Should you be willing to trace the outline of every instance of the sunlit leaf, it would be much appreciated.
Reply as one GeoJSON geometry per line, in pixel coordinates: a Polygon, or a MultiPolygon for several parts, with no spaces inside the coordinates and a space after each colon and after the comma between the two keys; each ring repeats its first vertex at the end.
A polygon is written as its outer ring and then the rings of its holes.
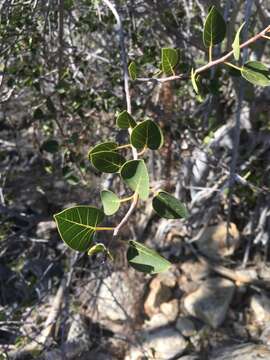
{"type": "Polygon", "coordinates": [[[91,256],[92,256],[98,253],[106,252],[106,248],[104,244],[100,243],[98,243],[94,245],[88,250],[88,255],[91,256]]]}
{"type": "Polygon", "coordinates": [[[127,259],[130,265],[138,271],[152,274],[159,273],[167,270],[172,264],[153,250],[145,246],[140,243],[133,241],[129,241],[129,247],[127,253],[127,259]]]}
{"type": "Polygon", "coordinates": [[[164,191],[160,190],[157,195],[153,198],[152,204],[153,208],[160,217],[170,219],[177,219],[186,218],[188,215],[187,209],[186,209],[185,205],[176,198],[168,193],[164,191]]]}
{"type": "Polygon", "coordinates": [[[125,183],[136,193],[137,193],[142,200],[146,200],[148,198],[149,194],[149,177],[148,173],[147,168],[143,160],[130,160],[125,163],[122,167],[120,171],[120,174],[125,183]]]}
{"type": "Polygon", "coordinates": [[[103,211],[94,207],[88,206],[77,206],[66,209],[59,213],[54,215],[54,218],[56,222],[59,233],[62,239],[68,246],[74,250],[80,251],[82,252],[86,251],[90,248],[96,228],[104,219],[104,215],[103,211]]]}
{"type": "Polygon", "coordinates": [[[160,148],[163,144],[163,136],[162,132],[160,128],[156,123],[151,120],[145,120],[139,124],[132,130],[131,137],[131,143],[135,148],[139,150],[144,148],[146,146],[152,150],[155,150],[160,148]]]}
{"type": "Polygon", "coordinates": [[[200,102],[204,101],[203,100],[203,97],[201,89],[200,79],[200,75],[197,75],[193,68],[191,71],[191,80],[193,88],[197,96],[197,100],[200,102]]]}
{"type": "Polygon", "coordinates": [[[94,245],[88,250],[88,255],[91,256],[95,255],[99,253],[105,253],[112,261],[113,259],[113,257],[111,253],[106,247],[103,243],[98,243],[94,245]]]}
{"type": "Polygon", "coordinates": [[[129,127],[133,127],[132,128],[136,126],[136,123],[132,116],[125,110],[118,114],[116,121],[117,126],[122,129],[128,129],[129,127]]]}
{"type": "Polygon", "coordinates": [[[162,48],[161,59],[162,71],[167,75],[173,75],[174,73],[174,68],[176,65],[178,61],[178,53],[176,49],[170,48],[162,48]]]}
{"type": "Polygon", "coordinates": [[[193,68],[192,67],[191,74],[191,80],[193,88],[196,94],[199,94],[199,90],[196,80],[196,74],[193,68]]]}
{"type": "Polygon", "coordinates": [[[232,45],[233,50],[233,54],[236,61],[238,61],[240,57],[240,35],[241,31],[245,24],[245,21],[239,28],[235,36],[235,38],[232,45]]]}
{"type": "Polygon", "coordinates": [[[107,215],[111,215],[118,211],[118,210],[120,206],[120,200],[116,194],[109,190],[102,190],[100,194],[102,203],[103,205],[104,213],[107,215]]]}
{"type": "Polygon", "coordinates": [[[251,83],[255,85],[262,86],[270,86],[270,72],[268,68],[262,63],[257,61],[250,61],[246,63],[245,63],[243,67],[242,66],[241,74],[243,78],[244,78],[251,83]]]}
{"type": "Polygon", "coordinates": [[[204,25],[203,34],[203,40],[205,47],[209,47],[219,43],[225,38],[226,32],[226,24],[222,16],[218,11],[215,6],[212,6],[208,14],[204,25]]]}
{"type": "Polygon", "coordinates": [[[133,60],[129,65],[128,69],[129,71],[129,75],[132,80],[136,80],[137,76],[137,69],[136,64],[133,60]]]}

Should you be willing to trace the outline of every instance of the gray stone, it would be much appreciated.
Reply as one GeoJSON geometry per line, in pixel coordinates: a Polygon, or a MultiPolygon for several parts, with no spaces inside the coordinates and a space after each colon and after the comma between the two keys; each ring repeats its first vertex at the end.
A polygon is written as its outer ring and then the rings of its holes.
{"type": "Polygon", "coordinates": [[[270,299],[264,295],[260,295],[256,294],[257,295],[252,296],[250,304],[251,309],[254,315],[254,318],[256,322],[260,324],[267,323],[270,321],[270,299]]]}
{"type": "Polygon", "coordinates": [[[186,297],[184,301],[184,305],[189,314],[203,321],[207,324],[214,328],[218,328],[222,324],[225,319],[228,308],[233,297],[235,285],[232,282],[226,279],[220,278],[213,278],[207,280],[203,282],[197,290],[191,293],[186,297]]]}
{"type": "Polygon", "coordinates": [[[98,304],[97,304],[99,315],[102,318],[108,319],[114,321],[124,321],[129,319],[134,318],[137,301],[136,294],[134,294],[134,288],[129,280],[128,275],[124,272],[116,271],[110,276],[105,279],[102,284],[98,296],[98,304]]]}
{"type": "Polygon", "coordinates": [[[261,334],[260,339],[263,343],[269,347],[270,345],[270,325],[266,326],[261,334]]]}
{"type": "Polygon", "coordinates": [[[83,319],[80,314],[76,314],[72,319],[71,325],[67,337],[67,341],[63,344],[61,348],[54,349],[45,353],[43,358],[46,360],[62,360],[63,356],[67,360],[83,359],[83,354],[88,353],[91,346],[91,343],[88,329],[83,319]]]}
{"type": "Polygon", "coordinates": [[[171,287],[175,286],[176,280],[175,282],[171,280],[166,281],[166,277],[162,274],[164,276],[158,276],[153,279],[150,284],[150,290],[144,304],[144,310],[145,312],[149,317],[160,312],[160,305],[165,302],[169,301],[172,295],[171,287]]]}
{"type": "Polygon", "coordinates": [[[226,222],[222,222],[217,225],[207,227],[203,233],[197,241],[197,244],[201,252],[209,257],[216,258],[232,255],[239,246],[240,244],[240,239],[239,232],[236,225],[233,223],[229,223],[229,229],[226,222]],[[227,241],[227,237],[228,229],[229,233],[228,244],[227,241]]]}
{"type": "Polygon", "coordinates": [[[153,359],[163,360],[167,360],[181,355],[187,347],[188,345],[187,341],[174,329],[171,327],[165,328],[155,332],[149,333],[144,335],[144,340],[142,344],[143,349],[138,349],[132,348],[129,353],[125,358],[125,360],[137,360],[142,358],[142,356],[147,356],[149,360],[155,360],[153,359]]]}
{"type": "Polygon", "coordinates": [[[169,322],[168,318],[162,313],[157,313],[159,314],[154,314],[150,319],[150,320],[145,321],[143,328],[149,330],[153,330],[162,327],[167,326],[169,322]]]}
{"type": "Polygon", "coordinates": [[[179,319],[178,317],[176,324],[176,328],[183,336],[188,337],[192,336],[196,334],[196,329],[194,323],[187,317],[180,317],[179,319]]]}
{"type": "Polygon", "coordinates": [[[234,346],[230,346],[214,350],[210,355],[209,360],[259,360],[266,359],[264,360],[270,359],[270,349],[263,345],[255,344],[247,343],[249,344],[243,344],[234,346]]]}
{"type": "Polygon", "coordinates": [[[173,299],[173,300],[161,304],[160,307],[161,312],[166,316],[168,320],[172,322],[176,320],[179,310],[179,303],[177,299],[173,299]]]}
{"type": "Polygon", "coordinates": [[[84,342],[89,345],[90,338],[89,337],[89,332],[85,322],[80,314],[76,314],[72,317],[71,324],[67,337],[67,342],[69,343],[81,341],[84,342]]]}
{"type": "Polygon", "coordinates": [[[37,224],[37,228],[36,233],[38,238],[44,239],[48,239],[49,240],[51,236],[51,232],[56,230],[56,223],[53,221],[42,221],[37,224]]]}

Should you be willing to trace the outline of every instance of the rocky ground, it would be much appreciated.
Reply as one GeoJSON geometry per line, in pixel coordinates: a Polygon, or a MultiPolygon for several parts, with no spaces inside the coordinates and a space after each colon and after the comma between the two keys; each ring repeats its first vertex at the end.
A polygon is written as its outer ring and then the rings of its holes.
{"type": "MultiPolygon", "coordinates": [[[[270,298],[268,290],[270,269],[265,263],[262,269],[254,264],[244,269],[233,269],[232,265],[222,266],[212,257],[206,257],[197,249],[204,249],[203,238],[198,240],[198,247],[183,246],[181,260],[175,262],[168,272],[153,276],[146,276],[139,274],[125,265],[101,263],[97,260],[89,264],[89,260],[84,257],[73,259],[73,263],[67,266],[68,276],[63,271],[57,258],[53,261],[38,256],[27,259],[20,271],[1,264],[1,349],[8,358],[35,358],[47,360],[68,359],[123,359],[127,360],[152,359],[180,359],[184,360],[207,359],[270,359],[270,298]],[[21,273],[25,283],[20,279],[19,272],[21,273]],[[31,289],[39,294],[30,294],[31,289]],[[34,278],[39,279],[38,284],[34,282],[34,278]]],[[[34,242],[32,246],[36,249],[49,241],[57,243],[58,248],[64,250],[52,221],[39,221],[35,226],[36,238],[40,240],[39,246],[34,242]]],[[[217,255],[217,251],[224,251],[224,223],[220,223],[214,228],[208,229],[209,235],[207,239],[210,253],[217,255]]],[[[235,235],[239,240],[239,234],[234,224],[235,235]]]]}
{"type": "MultiPolygon", "coordinates": [[[[90,258],[84,254],[76,254],[68,249],[60,239],[52,215],[64,207],[79,202],[97,204],[100,182],[94,174],[89,172],[88,186],[69,184],[63,177],[58,168],[59,157],[49,154],[45,155],[34,151],[30,141],[31,133],[27,133],[15,145],[9,133],[0,144],[2,157],[0,165],[5,181],[1,183],[0,282],[0,359],[80,360],[140,360],[147,359],[172,360],[219,359],[223,360],[242,359],[270,359],[270,270],[267,249],[248,240],[267,235],[267,204],[266,190],[256,188],[249,197],[249,205],[255,193],[258,199],[257,213],[262,215],[259,221],[252,225],[253,209],[242,205],[241,194],[234,194],[231,222],[227,224],[227,200],[225,192],[207,192],[207,187],[200,201],[187,202],[192,217],[185,222],[161,220],[152,212],[150,201],[138,210],[120,235],[121,240],[133,239],[144,242],[172,261],[172,266],[168,272],[153,276],[145,276],[128,267],[125,255],[125,243],[113,244],[114,262],[105,261],[101,258],[90,258]],[[250,255],[247,261],[243,261],[249,243],[250,255]],[[49,172],[46,167],[48,158],[53,166],[49,172]]],[[[225,187],[221,170],[216,177],[212,174],[208,179],[210,188],[220,184],[220,188],[225,187]]],[[[177,192],[180,177],[174,168],[172,177],[176,195],[187,190],[184,186],[177,192]]],[[[162,172],[162,164],[157,156],[155,160],[162,172]]],[[[125,212],[125,208],[120,210],[120,217],[125,212]]],[[[154,187],[164,186],[153,182],[154,187]]]]}

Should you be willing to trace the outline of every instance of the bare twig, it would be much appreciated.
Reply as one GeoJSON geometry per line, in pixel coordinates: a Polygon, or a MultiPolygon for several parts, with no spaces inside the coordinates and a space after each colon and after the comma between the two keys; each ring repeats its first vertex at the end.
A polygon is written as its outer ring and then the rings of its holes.
{"type": "Polygon", "coordinates": [[[59,31],[58,36],[59,40],[58,57],[58,81],[60,81],[62,77],[63,71],[63,59],[64,43],[63,39],[64,33],[64,0],[59,0],[58,8],[59,16],[59,31]]]}
{"type": "MultiPolygon", "coordinates": [[[[119,43],[121,51],[121,58],[123,70],[124,86],[126,100],[127,110],[130,115],[132,112],[130,92],[129,85],[129,78],[128,67],[127,56],[125,48],[124,32],[121,18],[117,10],[113,4],[108,0],[102,0],[109,8],[113,14],[116,20],[117,25],[117,29],[119,36],[119,43]]],[[[138,197],[136,194],[133,199],[129,209],[126,214],[120,222],[114,229],[113,237],[117,236],[120,230],[127,222],[137,205],[138,201],[138,197]]],[[[132,148],[133,159],[135,160],[139,157],[137,151],[133,146],[132,148]]]]}

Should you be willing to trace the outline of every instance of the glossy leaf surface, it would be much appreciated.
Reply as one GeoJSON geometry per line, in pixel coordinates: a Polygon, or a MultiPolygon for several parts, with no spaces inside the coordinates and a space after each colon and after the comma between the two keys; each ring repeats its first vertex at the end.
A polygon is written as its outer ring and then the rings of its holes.
{"type": "Polygon", "coordinates": [[[102,203],[103,205],[104,213],[107,215],[112,215],[116,212],[117,212],[120,206],[120,200],[116,194],[109,190],[102,190],[100,194],[102,203]]]}
{"type": "Polygon", "coordinates": [[[127,253],[127,259],[129,263],[132,267],[138,271],[151,274],[159,273],[167,270],[171,266],[170,262],[161,256],[155,251],[145,246],[140,243],[133,241],[129,241],[129,247],[127,253]]]}
{"type": "Polygon", "coordinates": [[[117,126],[122,129],[128,129],[129,127],[133,127],[132,128],[136,126],[136,123],[132,116],[125,110],[118,114],[116,121],[117,126]]]}
{"type": "Polygon", "coordinates": [[[66,209],[59,213],[54,215],[54,218],[56,222],[59,233],[63,241],[71,248],[75,250],[83,252],[88,250],[91,245],[96,228],[104,219],[104,215],[103,211],[94,207],[86,206],[77,206],[66,209]]]}
{"type": "Polygon", "coordinates": [[[162,48],[161,59],[162,71],[167,75],[173,75],[174,73],[174,68],[176,65],[178,61],[178,53],[176,49],[170,48],[162,48]]]}
{"type": "Polygon", "coordinates": [[[208,14],[204,25],[203,34],[203,40],[205,47],[209,47],[219,43],[225,38],[226,32],[226,24],[222,16],[216,8],[215,6],[212,6],[208,14]]]}
{"type": "Polygon", "coordinates": [[[168,219],[177,219],[186,218],[188,215],[187,209],[186,209],[185,205],[176,198],[168,193],[164,191],[159,191],[159,192],[153,199],[152,204],[153,208],[160,217],[168,219]]]}
{"type": "Polygon", "coordinates": [[[243,78],[244,78],[251,83],[255,85],[262,86],[270,86],[270,72],[268,68],[263,64],[261,62],[255,61],[248,61],[250,62],[245,63],[241,71],[241,74],[243,78]]]}
{"type": "Polygon", "coordinates": [[[135,148],[139,150],[145,148],[143,147],[147,147],[152,150],[156,150],[160,148],[163,144],[163,136],[162,132],[160,128],[156,123],[151,120],[146,120],[136,126],[132,131],[131,136],[131,143],[135,148]]]}
{"type": "Polygon", "coordinates": [[[235,36],[235,38],[232,45],[233,50],[233,54],[236,61],[238,61],[240,57],[240,34],[245,24],[245,21],[239,28],[235,36]]]}
{"type": "Polygon", "coordinates": [[[98,253],[102,253],[107,251],[107,250],[104,244],[100,243],[98,243],[94,245],[88,250],[88,255],[91,256],[92,256],[98,253]]]}
{"type": "Polygon", "coordinates": [[[99,144],[94,147],[91,150],[90,148],[89,154],[88,152],[89,157],[94,154],[103,151],[112,151],[116,150],[117,146],[118,146],[117,143],[113,142],[106,142],[99,144]]]}
{"type": "Polygon", "coordinates": [[[125,183],[136,193],[137,193],[142,200],[146,200],[148,198],[149,194],[149,177],[147,169],[144,161],[142,160],[130,160],[125,163],[122,167],[120,171],[120,174],[125,183]]]}
{"type": "Polygon", "coordinates": [[[128,69],[130,78],[133,80],[136,80],[137,76],[137,69],[136,64],[133,60],[129,65],[128,69]]]}
{"type": "Polygon", "coordinates": [[[114,173],[119,171],[121,167],[125,162],[126,161],[124,157],[116,152],[112,151],[99,151],[101,152],[97,152],[90,154],[90,160],[93,166],[98,170],[102,172],[109,173],[114,173]]]}

